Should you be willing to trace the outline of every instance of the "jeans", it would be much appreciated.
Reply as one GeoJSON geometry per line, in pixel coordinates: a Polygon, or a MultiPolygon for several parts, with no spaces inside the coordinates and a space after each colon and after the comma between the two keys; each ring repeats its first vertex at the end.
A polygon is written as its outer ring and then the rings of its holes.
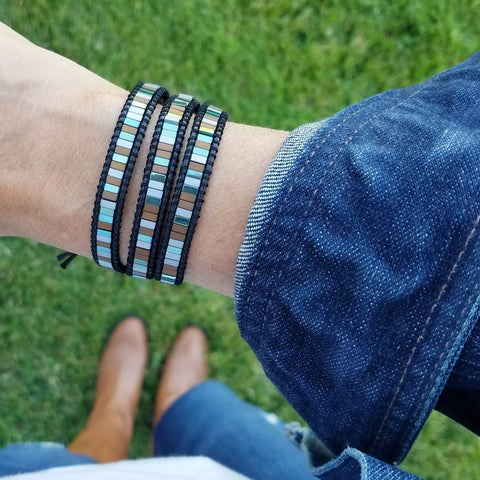
{"type": "MultiPolygon", "coordinates": [[[[209,381],[196,386],[173,403],[156,426],[153,437],[154,457],[181,456],[206,456],[254,480],[314,480],[306,455],[287,438],[283,423],[277,417],[241,400],[227,387],[217,382],[209,381]]],[[[73,454],[59,444],[42,442],[9,445],[0,451],[0,476],[37,471],[55,467],[95,463],[97,462],[88,456],[73,454]]]]}
{"type": "Polygon", "coordinates": [[[62,467],[76,465],[91,464],[98,463],[93,459],[86,455],[81,455],[75,454],[69,451],[61,444],[50,442],[29,442],[25,443],[10,444],[0,450],[0,477],[44,470],[55,467],[62,467]]]}
{"type": "Polygon", "coordinates": [[[267,414],[261,409],[241,400],[227,387],[217,382],[210,381],[197,386],[174,403],[160,421],[155,430],[154,449],[154,456],[202,455],[211,458],[237,472],[255,480],[314,480],[305,454],[292,443],[287,437],[283,423],[275,415],[267,414]]]}
{"type": "Polygon", "coordinates": [[[250,215],[246,235],[237,263],[236,286],[236,312],[240,331],[261,362],[267,375],[323,442],[339,459],[317,471],[318,478],[404,478],[402,472],[388,465],[402,462],[434,406],[479,434],[480,430],[480,346],[478,326],[480,282],[480,53],[419,85],[385,92],[343,110],[325,122],[301,127],[290,135],[267,172],[250,215]]]}

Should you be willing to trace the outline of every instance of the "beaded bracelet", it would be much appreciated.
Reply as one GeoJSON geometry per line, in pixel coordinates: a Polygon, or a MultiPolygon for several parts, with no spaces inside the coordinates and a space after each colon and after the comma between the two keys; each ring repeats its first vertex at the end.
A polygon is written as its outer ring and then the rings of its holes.
{"type": "Polygon", "coordinates": [[[147,83],[137,85],[129,95],[117,122],[109,147],[97,191],[92,218],[91,239],[92,256],[98,265],[123,273],[126,268],[120,263],[119,252],[120,223],[129,181],[143,137],[152,113],[158,102],[167,98],[168,94],[167,90],[154,84],[147,83]]]}
{"type": "Polygon", "coordinates": [[[174,192],[161,246],[156,264],[155,278],[165,283],[178,285],[182,282],[190,245],[198,218],[211,171],[223,130],[229,114],[216,107],[204,103],[200,108],[194,123],[174,192]]]}
{"type": "Polygon", "coordinates": [[[170,97],[164,104],[153,135],[139,195],[135,217],[130,242],[126,273],[136,278],[153,278],[153,273],[155,256],[160,238],[160,234],[162,227],[176,169],[185,131],[192,114],[198,109],[199,103],[190,96],[182,93],[177,96],[170,97]]]}

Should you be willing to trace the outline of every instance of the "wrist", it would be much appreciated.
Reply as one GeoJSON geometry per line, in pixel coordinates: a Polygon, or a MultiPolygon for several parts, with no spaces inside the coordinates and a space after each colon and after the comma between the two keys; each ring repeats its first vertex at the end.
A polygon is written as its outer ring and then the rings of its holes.
{"type": "Polygon", "coordinates": [[[265,174],[277,152],[288,135],[288,132],[227,122],[212,173],[191,247],[185,277],[187,281],[233,297],[236,262],[245,233],[248,216],[265,174]]]}
{"type": "MultiPolygon", "coordinates": [[[[0,178],[0,235],[13,235],[26,237],[86,256],[91,257],[90,231],[94,200],[109,143],[127,93],[63,57],[36,47],[8,29],[0,28],[0,38],[4,55],[2,67],[15,73],[0,84],[0,109],[12,115],[3,115],[0,121],[0,164],[2,171],[0,178]]],[[[187,281],[227,294],[233,295],[236,258],[244,235],[248,215],[265,172],[288,133],[227,122],[191,245],[185,276],[187,281]]],[[[159,114],[158,108],[151,119],[131,178],[123,214],[120,235],[120,261],[125,264],[135,209],[152,132],[159,114]]]]}
{"type": "Polygon", "coordinates": [[[90,228],[92,203],[109,140],[116,120],[117,110],[123,101],[124,91],[95,76],[96,83],[79,85],[69,89],[57,84],[51,91],[37,87],[25,88],[16,101],[18,106],[16,118],[21,119],[22,124],[6,127],[5,131],[9,141],[2,143],[1,158],[3,173],[0,197],[2,235],[12,235],[26,237],[83,255],[90,256],[90,228]]]}

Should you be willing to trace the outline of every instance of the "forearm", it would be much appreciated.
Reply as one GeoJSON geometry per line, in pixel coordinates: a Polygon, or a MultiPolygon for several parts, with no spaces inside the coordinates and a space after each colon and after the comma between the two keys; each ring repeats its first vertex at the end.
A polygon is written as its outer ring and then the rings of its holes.
{"type": "MultiPolygon", "coordinates": [[[[1,27],[1,52],[2,75],[0,83],[0,103],[4,116],[1,127],[0,163],[2,170],[0,190],[0,234],[26,237],[90,257],[90,230],[94,198],[110,140],[127,92],[64,58],[34,46],[7,28],[1,27]],[[12,71],[23,74],[10,75],[12,71]]],[[[233,294],[235,264],[238,251],[244,235],[247,218],[263,176],[287,133],[228,122],[225,128],[189,253],[185,280],[229,295],[233,294]]],[[[156,118],[155,113],[147,131],[132,175],[122,219],[120,254],[122,262],[126,263],[129,238],[149,144],[156,118]]]]}
{"type": "Polygon", "coordinates": [[[230,123],[227,123],[210,181],[205,200],[190,251],[185,280],[228,295],[233,295],[235,269],[238,252],[244,236],[249,213],[264,175],[286,136],[287,132],[230,123]]]}

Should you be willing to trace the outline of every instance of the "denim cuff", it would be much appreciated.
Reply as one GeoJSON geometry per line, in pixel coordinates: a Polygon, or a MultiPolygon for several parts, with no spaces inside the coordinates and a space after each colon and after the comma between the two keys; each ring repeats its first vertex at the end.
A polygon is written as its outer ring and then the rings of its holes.
{"type": "Polygon", "coordinates": [[[338,455],[350,446],[388,463],[402,461],[436,403],[478,317],[480,274],[480,246],[477,239],[480,219],[480,54],[475,55],[465,62],[418,85],[377,95],[340,112],[321,125],[309,125],[296,130],[286,141],[266,175],[250,215],[245,240],[239,254],[236,281],[236,312],[240,331],[261,362],[268,376],[329,449],[338,455]]]}
{"type": "Polygon", "coordinates": [[[289,179],[296,164],[298,156],[303,154],[310,142],[312,137],[327,120],[323,120],[309,124],[301,125],[289,134],[268,170],[263,180],[256,198],[249,215],[245,236],[240,249],[236,265],[235,279],[236,287],[235,292],[237,304],[242,294],[242,285],[247,282],[250,273],[252,255],[260,239],[266,235],[266,230],[271,223],[273,208],[279,201],[285,183],[289,179]]]}
{"type": "Polygon", "coordinates": [[[347,448],[338,458],[322,467],[317,469],[312,472],[318,479],[325,480],[351,480],[355,479],[364,480],[421,480],[420,477],[415,476],[396,467],[380,461],[352,448],[347,448]]]}

